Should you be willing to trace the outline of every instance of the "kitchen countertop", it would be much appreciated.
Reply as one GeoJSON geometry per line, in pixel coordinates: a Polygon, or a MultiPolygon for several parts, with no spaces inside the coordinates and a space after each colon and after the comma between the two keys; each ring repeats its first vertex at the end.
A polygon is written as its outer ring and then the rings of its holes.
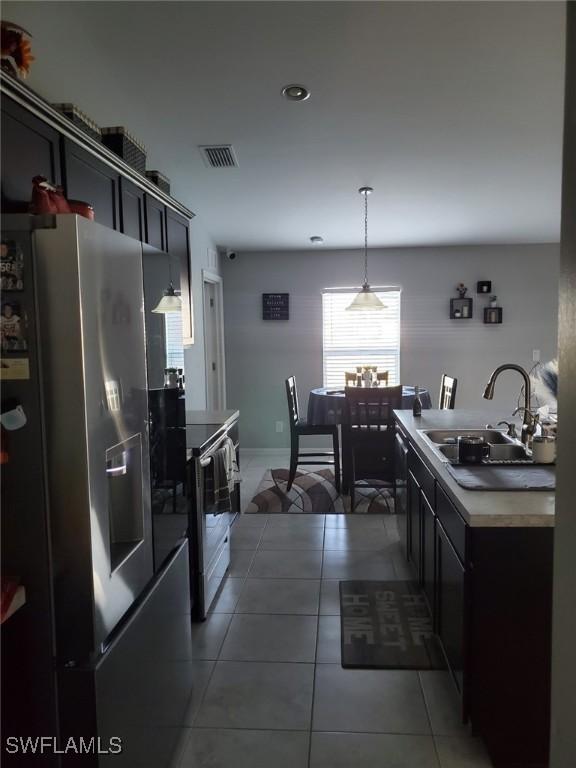
{"type": "Polygon", "coordinates": [[[460,410],[422,410],[422,417],[414,417],[411,410],[396,410],[395,415],[402,428],[408,436],[416,452],[430,468],[440,484],[467,523],[472,527],[554,527],[555,493],[550,491],[478,491],[466,490],[457,484],[447,470],[447,463],[442,461],[432,450],[418,431],[424,429],[460,429],[485,428],[487,423],[494,425],[502,419],[510,420],[510,416],[495,412],[460,410]]]}
{"type": "Polygon", "coordinates": [[[186,445],[189,453],[193,456],[200,456],[212,447],[220,438],[239,418],[239,410],[201,411],[193,411],[187,410],[185,414],[186,418],[186,445]]]}

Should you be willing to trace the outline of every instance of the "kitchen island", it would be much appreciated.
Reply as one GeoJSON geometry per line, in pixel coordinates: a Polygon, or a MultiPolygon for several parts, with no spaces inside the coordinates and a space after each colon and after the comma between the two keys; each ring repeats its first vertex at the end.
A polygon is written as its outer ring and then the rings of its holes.
{"type": "Polygon", "coordinates": [[[409,574],[418,580],[429,604],[437,635],[462,700],[462,717],[484,741],[496,768],[542,768],[548,764],[550,705],[550,665],[554,505],[553,491],[465,491],[448,472],[447,463],[432,449],[419,430],[485,428],[487,423],[496,424],[503,415],[456,410],[452,411],[424,411],[421,417],[414,417],[411,411],[396,411],[396,461],[398,525],[409,574]]]}

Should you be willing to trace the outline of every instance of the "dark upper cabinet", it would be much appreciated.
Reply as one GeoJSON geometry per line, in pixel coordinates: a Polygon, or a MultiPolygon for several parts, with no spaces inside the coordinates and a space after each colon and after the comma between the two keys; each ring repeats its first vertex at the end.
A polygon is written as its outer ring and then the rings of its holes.
{"type": "Polygon", "coordinates": [[[65,188],[68,199],[77,199],[88,203],[93,206],[96,221],[113,229],[120,229],[119,208],[119,173],[102,161],[70,140],[65,140],[64,158],[65,162],[65,188]]]}
{"type": "Polygon", "coordinates": [[[144,191],[124,177],[120,177],[120,229],[123,233],[140,241],[145,241],[144,191]]]}
{"type": "Polygon", "coordinates": [[[55,184],[61,184],[60,137],[58,132],[7,97],[2,95],[2,136],[1,149],[2,171],[2,208],[5,213],[27,212],[31,198],[32,178],[37,175],[42,175],[55,184]]]}
{"type": "Polygon", "coordinates": [[[164,385],[164,370],[167,365],[165,315],[153,311],[163,296],[166,289],[169,285],[173,269],[170,255],[143,243],[143,274],[147,360],[148,384],[149,389],[161,389],[164,385]]]}
{"type": "Polygon", "coordinates": [[[193,312],[190,273],[190,243],[189,220],[170,210],[166,211],[167,250],[173,258],[177,260],[179,267],[180,287],[182,302],[182,318],[183,340],[184,345],[194,344],[193,312]]]}
{"type": "Polygon", "coordinates": [[[166,234],[166,206],[150,195],[146,194],[144,196],[145,222],[145,242],[157,249],[167,251],[166,234]]]}

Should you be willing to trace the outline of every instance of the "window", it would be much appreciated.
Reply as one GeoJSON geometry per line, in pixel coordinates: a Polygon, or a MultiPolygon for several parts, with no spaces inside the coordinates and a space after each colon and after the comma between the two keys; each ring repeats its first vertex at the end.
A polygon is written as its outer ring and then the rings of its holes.
{"type": "Polygon", "coordinates": [[[164,315],[165,321],[166,355],[166,368],[179,368],[184,369],[184,358],[182,328],[182,312],[168,312],[164,315]]]}
{"type": "Polygon", "coordinates": [[[323,314],[323,380],[326,387],[342,388],[345,384],[345,372],[354,372],[357,366],[377,366],[379,371],[389,371],[389,386],[400,385],[400,301],[401,291],[397,288],[375,289],[375,292],[386,306],[385,310],[367,311],[347,311],[346,308],[358,292],[347,289],[328,289],[322,294],[323,314]]]}

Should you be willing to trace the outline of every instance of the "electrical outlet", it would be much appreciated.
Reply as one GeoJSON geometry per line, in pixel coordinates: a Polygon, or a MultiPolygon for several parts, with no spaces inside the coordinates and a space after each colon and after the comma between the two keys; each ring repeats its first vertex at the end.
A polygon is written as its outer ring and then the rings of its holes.
{"type": "Polygon", "coordinates": [[[532,361],[535,363],[540,362],[541,357],[539,349],[533,349],[532,354],[532,361]]]}
{"type": "Polygon", "coordinates": [[[282,433],[284,430],[284,422],[282,421],[276,421],[276,433],[282,433]]]}

